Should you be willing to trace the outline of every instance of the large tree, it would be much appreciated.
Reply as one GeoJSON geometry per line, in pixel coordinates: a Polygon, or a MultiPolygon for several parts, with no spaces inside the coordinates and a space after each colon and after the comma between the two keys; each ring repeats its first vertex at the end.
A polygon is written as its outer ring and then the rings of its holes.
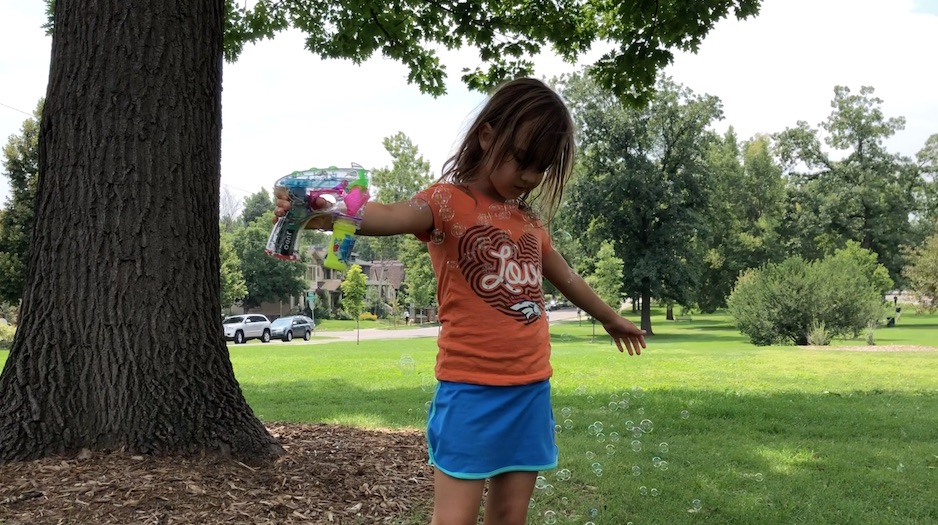
{"type": "Polygon", "coordinates": [[[826,133],[823,141],[834,153],[825,151],[819,131],[803,121],[776,135],[778,153],[790,182],[787,206],[782,229],[790,252],[814,260],[823,258],[846,246],[847,241],[854,240],[877,255],[894,280],[900,281],[902,265],[901,247],[913,242],[910,218],[918,210],[914,192],[921,186],[920,172],[909,159],[888,151],[884,142],[905,126],[903,117],[885,117],[881,107],[883,101],[874,95],[874,88],[863,86],[857,94],[843,86],[835,86],[830,117],[819,126],[826,133]]]}
{"type": "Polygon", "coordinates": [[[14,304],[18,303],[22,297],[28,259],[29,241],[32,232],[39,163],[39,121],[42,109],[42,101],[40,101],[33,117],[24,121],[20,134],[11,136],[3,149],[3,175],[9,179],[11,193],[0,216],[0,297],[0,301],[7,301],[14,304]]]}
{"type": "Polygon", "coordinates": [[[695,50],[714,23],[732,13],[740,19],[757,13],[760,0],[675,0],[650,3],[586,3],[574,0],[535,0],[527,3],[403,0],[397,3],[257,1],[246,11],[230,0],[196,0],[137,3],[79,0],[55,2],[52,17],[54,32],[48,89],[41,122],[38,199],[18,337],[0,376],[0,461],[39,457],[52,453],[121,447],[138,452],[179,453],[217,450],[253,460],[279,453],[278,446],[244,401],[220,333],[219,205],[222,60],[226,48],[232,59],[246,42],[268,37],[292,25],[308,33],[307,48],[324,57],[362,61],[377,52],[408,65],[410,81],[429,93],[443,93],[446,73],[433,49],[468,46],[479,49],[484,71],[468,71],[463,80],[479,88],[532,69],[529,58],[545,47],[573,60],[599,39],[617,46],[600,60],[595,74],[618,93],[640,99],[653,84],[656,71],[670,61],[672,49],[695,50]]]}
{"type": "Polygon", "coordinates": [[[575,75],[564,84],[563,92],[570,102],[580,134],[583,167],[589,177],[578,177],[572,182],[568,198],[561,212],[571,214],[571,221],[592,253],[596,253],[602,240],[615,240],[616,255],[624,261],[624,290],[641,298],[643,330],[652,335],[650,299],[689,304],[701,276],[703,254],[709,235],[706,213],[711,185],[705,156],[715,136],[707,128],[722,115],[720,101],[711,95],[697,95],[667,79],[661,79],[655,96],[647,107],[635,108],[625,105],[586,77],[575,75]]]}

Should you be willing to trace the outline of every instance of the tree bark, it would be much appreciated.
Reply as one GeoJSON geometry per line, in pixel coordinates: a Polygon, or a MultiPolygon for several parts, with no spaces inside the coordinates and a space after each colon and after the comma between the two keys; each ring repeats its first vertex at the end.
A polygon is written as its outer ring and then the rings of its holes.
{"type": "Polygon", "coordinates": [[[647,336],[651,336],[654,335],[652,329],[650,310],[651,310],[651,295],[649,289],[642,290],[641,299],[641,329],[645,331],[647,336]]]}
{"type": "Polygon", "coordinates": [[[155,454],[223,453],[247,460],[264,460],[283,452],[247,404],[235,378],[220,326],[219,219],[222,48],[224,20],[224,0],[167,0],[163,2],[125,2],[118,0],[56,1],[50,76],[41,126],[38,195],[20,327],[0,379],[0,462],[71,453],[83,449],[116,449],[155,454]]]}

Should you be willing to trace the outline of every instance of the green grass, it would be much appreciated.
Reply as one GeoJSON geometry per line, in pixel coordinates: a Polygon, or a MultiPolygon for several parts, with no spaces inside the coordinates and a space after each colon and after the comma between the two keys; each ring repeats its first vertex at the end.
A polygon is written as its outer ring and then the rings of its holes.
{"type": "MultiPolygon", "coordinates": [[[[725,315],[696,315],[691,323],[669,323],[655,316],[655,334],[641,358],[619,354],[598,326],[594,343],[591,324],[574,321],[553,326],[554,404],[558,424],[564,425],[563,409],[570,409],[569,426],[557,434],[561,453],[559,469],[571,470],[570,480],[558,479],[556,471],[543,474],[552,488],[536,490],[530,524],[544,524],[547,510],[557,514],[556,524],[667,525],[840,524],[921,525],[938,523],[938,352],[871,352],[752,346],[729,325],[725,315]],[[654,428],[638,437],[642,450],[633,452],[627,422],[639,423],[647,418],[654,428]],[[603,442],[587,430],[597,421],[603,424],[603,442]],[[669,462],[668,470],[654,467],[656,457],[669,462]],[[602,477],[593,473],[592,463],[601,463],[602,477]],[[701,500],[700,511],[693,512],[693,500],[701,500]],[[631,475],[634,465],[642,469],[639,476],[631,475]]],[[[433,385],[432,372],[436,348],[433,338],[351,343],[228,346],[236,375],[252,408],[265,421],[324,422],[370,428],[422,428],[433,385]],[[400,365],[404,355],[413,359],[413,367],[400,365]]],[[[918,316],[908,313],[895,328],[876,330],[877,345],[917,345],[938,347],[938,315],[918,316]]],[[[835,346],[865,345],[865,338],[835,342],[835,346]]]]}
{"type": "Polygon", "coordinates": [[[362,329],[398,329],[417,328],[423,326],[437,326],[436,324],[406,325],[401,322],[394,324],[384,319],[380,319],[376,321],[368,320],[364,320],[360,321],[360,326],[356,326],[356,320],[347,320],[325,319],[323,320],[317,320],[317,331],[348,331],[355,330],[360,327],[362,329]]]}

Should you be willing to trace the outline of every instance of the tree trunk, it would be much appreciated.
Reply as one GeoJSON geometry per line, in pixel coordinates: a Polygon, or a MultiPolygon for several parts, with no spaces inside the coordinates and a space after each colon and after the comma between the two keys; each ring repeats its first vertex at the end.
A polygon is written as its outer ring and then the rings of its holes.
{"type": "Polygon", "coordinates": [[[649,290],[646,289],[642,291],[641,308],[641,329],[645,331],[647,336],[651,336],[654,335],[652,329],[650,309],[651,309],[651,298],[649,290]]]}
{"type": "Polygon", "coordinates": [[[666,308],[666,320],[673,321],[674,319],[673,309],[673,305],[669,303],[666,308]]]}
{"type": "Polygon", "coordinates": [[[133,3],[114,0],[56,1],[51,69],[41,128],[38,197],[20,326],[0,381],[0,463],[89,449],[117,449],[156,454],[222,453],[248,460],[264,460],[283,452],[249,408],[235,379],[220,326],[219,209],[223,0],[197,0],[133,3]]]}

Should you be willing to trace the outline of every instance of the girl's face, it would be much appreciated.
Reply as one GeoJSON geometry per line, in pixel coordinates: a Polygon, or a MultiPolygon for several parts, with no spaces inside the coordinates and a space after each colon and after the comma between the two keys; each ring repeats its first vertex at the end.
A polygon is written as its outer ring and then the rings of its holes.
{"type": "MultiPolygon", "coordinates": [[[[540,185],[549,166],[524,166],[523,161],[526,157],[526,151],[523,146],[517,145],[525,143],[516,137],[513,145],[508,145],[508,150],[501,159],[494,158],[490,161],[494,166],[489,172],[487,183],[485,188],[491,196],[500,198],[504,200],[514,200],[530,193],[540,185]]],[[[480,143],[483,150],[487,152],[495,143],[490,125],[486,125],[480,133],[480,143]]]]}

